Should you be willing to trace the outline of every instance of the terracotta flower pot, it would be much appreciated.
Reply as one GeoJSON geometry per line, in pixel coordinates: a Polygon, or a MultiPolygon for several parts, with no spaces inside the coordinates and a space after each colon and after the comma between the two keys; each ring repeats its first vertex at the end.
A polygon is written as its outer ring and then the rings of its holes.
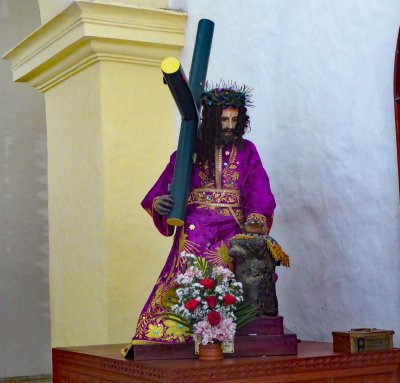
{"type": "Polygon", "coordinates": [[[207,361],[211,361],[220,360],[224,358],[221,343],[210,343],[206,345],[200,344],[199,347],[199,359],[202,360],[207,361]]]}

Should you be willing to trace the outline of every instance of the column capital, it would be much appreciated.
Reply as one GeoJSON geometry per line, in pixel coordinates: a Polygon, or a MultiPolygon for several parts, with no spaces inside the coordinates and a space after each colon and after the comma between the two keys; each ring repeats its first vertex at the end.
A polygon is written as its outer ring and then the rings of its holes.
{"type": "Polygon", "coordinates": [[[178,56],[184,43],[184,33],[187,17],[185,13],[168,10],[144,8],[128,4],[124,5],[106,4],[99,2],[75,1],[58,15],[40,27],[19,44],[2,56],[10,62],[14,81],[28,83],[40,91],[45,92],[78,72],[99,61],[110,61],[125,62],[145,65],[158,66],[163,58],[170,56],[178,56]]]}

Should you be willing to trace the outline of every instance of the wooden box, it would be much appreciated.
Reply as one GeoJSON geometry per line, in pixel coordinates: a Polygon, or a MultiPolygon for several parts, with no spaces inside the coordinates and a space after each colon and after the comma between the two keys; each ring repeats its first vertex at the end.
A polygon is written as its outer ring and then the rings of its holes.
{"type": "Polygon", "coordinates": [[[393,339],[394,331],[390,330],[384,330],[372,328],[362,328],[360,329],[355,329],[345,332],[332,332],[333,338],[333,348],[334,352],[343,353],[356,353],[376,351],[384,351],[393,349],[393,339]]]}

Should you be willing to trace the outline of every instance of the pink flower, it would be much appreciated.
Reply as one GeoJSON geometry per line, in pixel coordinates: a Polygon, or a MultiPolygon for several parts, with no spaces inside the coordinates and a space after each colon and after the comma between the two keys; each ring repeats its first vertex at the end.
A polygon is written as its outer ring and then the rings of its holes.
{"type": "Polygon", "coordinates": [[[220,276],[224,279],[230,278],[234,278],[234,275],[232,271],[227,268],[225,268],[221,266],[218,266],[214,268],[212,272],[212,277],[220,276]]]}
{"type": "Polygon", "coordinates": [[[233,341],[236,330],[236,325],[231,318],[227,319],[223,319],[217,326],[211,326],[209,322],[205,320],[199,322],[194,325],[194,337],[196,338],[200,337],[203,345],[216,341],[224,342],[233,341]]]}
{"type": "Polygon", "coordinates": [[[196,267],[191,266],[191,267],[188,268],[183,275],[188,278],[191,279],[193,279],[195,277],[201,277],[202,275],[200,270],[196,267]]]}

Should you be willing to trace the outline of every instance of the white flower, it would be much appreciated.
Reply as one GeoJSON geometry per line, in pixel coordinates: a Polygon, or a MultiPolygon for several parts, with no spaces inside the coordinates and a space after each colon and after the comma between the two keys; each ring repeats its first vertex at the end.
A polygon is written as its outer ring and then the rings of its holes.
{"type": "Polygon", "coordinates": [[[188,253],[187,253],[184,251],[183,250],[180,254],[181,257],[184,258],[191,259],[195,259],[196,257],[195,255],[188,253]]]}

